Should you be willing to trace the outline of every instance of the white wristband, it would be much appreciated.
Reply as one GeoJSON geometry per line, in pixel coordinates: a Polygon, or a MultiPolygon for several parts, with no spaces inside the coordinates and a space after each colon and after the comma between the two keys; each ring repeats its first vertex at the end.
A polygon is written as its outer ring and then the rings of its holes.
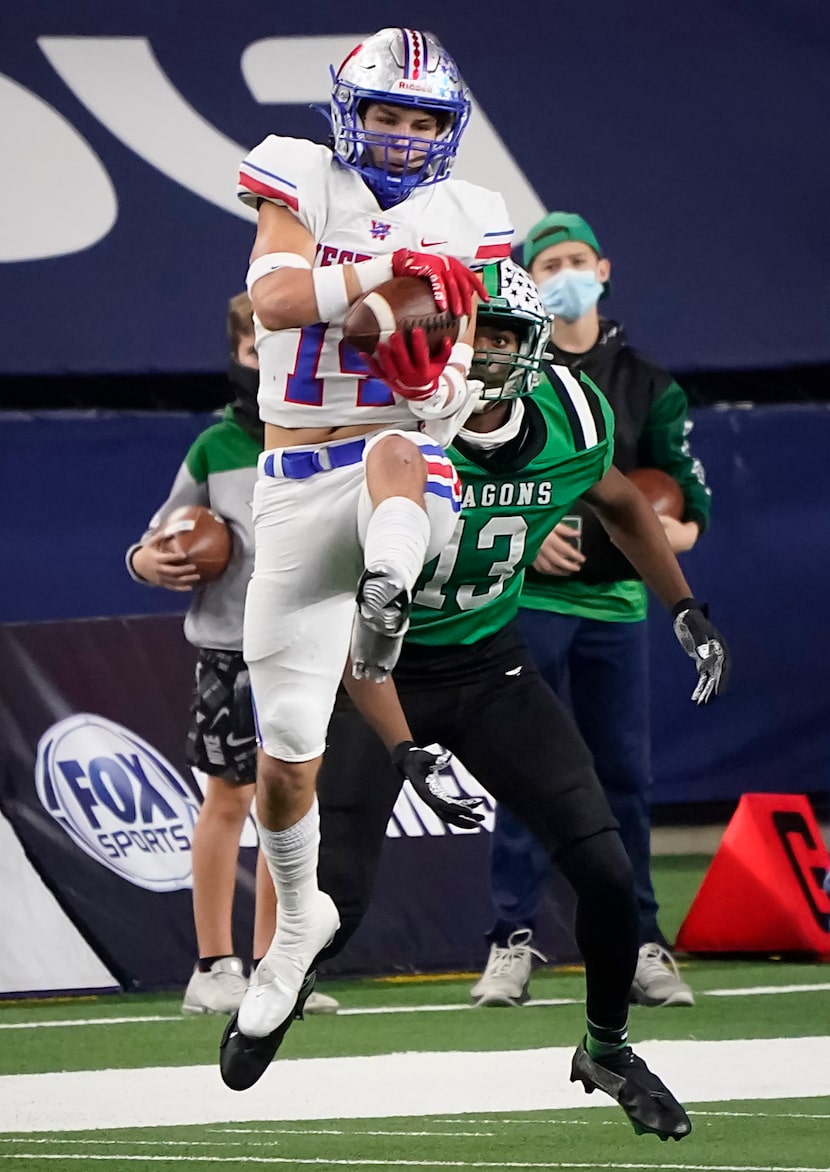
{"type": "Polygon", "coordinates": [[[352,266],[362,292],[368,292],[393,277],[392,260],[392,255],[391,254],[364,261],[359,261],[352,266]]]}
{"type": "Polygon", "coordinates": [[[254,283],[263,277],[282,268],[289,268],[311,270],[311,265],[305,258],[295,253],[282,252],[280,253],[270,253],[259,257],[250,264],[246,278],[246,286],[250,297],[254,283]]]}
{"type": "Polygon", "coordinates": [[[125,563],[127,571],[131,578],[137,582],[145,585],[149,584],[146,579],[141,576],[134,568],[133,563],[133,557],[138,550],[142,547],[141,543],[136,543],[128,548],[125,555],[125,563]]]}
{"type": "Polygon", "coordinates": [[[452,416],[467,399],[467,384],[465,376],[457,369],[447,366],[439,377],[437,389],[426,399],[409,401],[410,408],[417,417],[424,420],[446,418],[452,416]]]}
{"type": "Polygon", "coordinates": [[[338,264],[314,269],[312,273],[314,292],[320,322],[327,323],[344,317],[350,304],[346,288],[345,266],[338,264]]]}
{"type": "MultiPolygon", "coordinates": [[[[339,264],[314,269],[312,276],[318,311],[322,322],[327,322],[343,319],[351,303],[347,294],[345,265],[339,264]]],[[[389,255],[351,264],[362,293],[369,292],[392,277],[392,257],[389,255]]]]}
{"type": "MultiPolygon", "coordinates": [[[[451,349],[447,364],[452,364],[463,367],[465,374],[469,374],[474,354],[474,348],[466,343],[460,342],[456,342],[451,349]]],[[[462,334],[466,331],[466,323],[467,319],[460,319],[464,325],[464,329],[459,328],[459,333],[462,334]]]]}

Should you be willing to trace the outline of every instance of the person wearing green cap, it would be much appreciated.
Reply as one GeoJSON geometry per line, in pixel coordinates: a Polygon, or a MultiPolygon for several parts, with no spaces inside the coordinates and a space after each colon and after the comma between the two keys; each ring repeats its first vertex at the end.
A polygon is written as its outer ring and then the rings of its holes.
{"type": "Polygon", "coordinates": [[[554,213],[549,214],[532,228],[523,246],[523,264],[536,282],[544,308],[556,321],[571,324],[581,320],[586,330],[598,323],[597,301],[609,293],[610,262],[604,257],[593,229],[582,217],[574,213],[554,213]]]}
{"type": "MultiPolygon", "coordinates": [[[[651,878],[649,789],[651,784],[646,590],[637,572],[612,543],[589,506],[580,501],[552,530],[526,574],[519,617],[522,632],[546,681],[558,694],[568,691],[572,710],[589,747],[634,868],[640,917],[640,952],[631,1000],[649,1006],[693,1005],[693,992],[680,976],[657,920],[658,907],[651,878]]],[[[710,495],[701,463],[691,454],[688,438],[691,427],[686,396],[671,374],[630,346],[619,323],[600,316],[598,302],[609,293],[611,266],[591,225],[577,213],[551,212],[531,228],[523,244],[523,261],[551,318],[553,361],[579,377],[583,372],[603,390],[616,416],[615,465],[625,474],[638,467],[658,467],[680,483],[686,503],[682,520],[659,517],[675,554],[691,549],[709,521],[710,495]]],[[[522,824],[501,805],[497,811],[491,854],[491,892],[495,911],[487,967],[471,991],[475,1005],[520,1004],[528,995],[536,914],[549,868],[549,858],[522,824]]]]}

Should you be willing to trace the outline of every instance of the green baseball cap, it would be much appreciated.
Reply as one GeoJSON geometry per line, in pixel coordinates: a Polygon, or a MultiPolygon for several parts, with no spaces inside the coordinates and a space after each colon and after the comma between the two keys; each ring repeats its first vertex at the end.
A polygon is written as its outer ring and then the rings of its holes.
{"type": "Polygon", "coordinates": [[[523,244],[523,265],[528,270],[538,254],[547,248],[565,241],[575,241],[587,244],[601,257],[603,254],[595,233],[585,219],[577,214],[557,211],[549,213],[528,231],[523,244]]]}
{"type": "MultiPolygon", "coordinates": [[[[581,242],[592,248],[600,258],[604,255],[594,231],[585,219],[578,214],[555,211],[548,214],[528,231],[523,244],[523,266],[529,270],[535,258],[547,248],[565,241],[581,242]]],[[[602,297],[607,296],[610,290],[610,281],[606,281],[602,297]]]]}

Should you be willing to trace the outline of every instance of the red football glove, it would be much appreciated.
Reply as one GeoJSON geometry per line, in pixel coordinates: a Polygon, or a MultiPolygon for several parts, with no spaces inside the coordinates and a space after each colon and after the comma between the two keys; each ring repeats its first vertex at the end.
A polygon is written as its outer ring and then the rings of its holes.
{"type": "Polygon", "coordinates": [[[398,330],[390,335],[388,343],[380,343],[374,355],[362,355],[372,376],[386,382],[396,394],[410,400],[423,400],[429,398],[438,387],[439,379],[447,364],[452,347],[450,340],[445,337],[441,353],[435,358],[430,357],[426,335],[423,329],[415,328],[407,335],[398,330]]]}
{"type": "Polygon", "coordinates": [[[454,257],[418,252],[401,248],[392,253],[392,269],[394,277],[407,276],[423,277],[429,280],[437,308],[442,312],[448,309],[454,317],[469,316],[473,294],[477,294],[482,300],[487,301],[489,297],[479,277],[454,257]]]}

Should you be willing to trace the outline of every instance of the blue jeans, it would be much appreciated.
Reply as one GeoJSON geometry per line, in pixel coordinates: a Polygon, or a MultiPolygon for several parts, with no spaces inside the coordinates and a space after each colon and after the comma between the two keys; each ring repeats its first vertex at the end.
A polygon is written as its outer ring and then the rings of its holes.
{"type": "MultiPolygon", "coordinates": [[[[657,905],[650,873],[650,817],[648,793],[651,783],[647,622],[628,623],[596,620],[525,608],[518,612],[522,634],[544,679],[559,696],[568,691],[575,720],[594,758],[597,774],[620,826],[620,835],[634,870],[642,942],[664,941],[657,924],[657,905]]],[[[491,846],[491,893],[497,920],[488,939],[503,944],[514,928],[533,925],[550,863],[547,853],[523,824],[499,804],[491,846]]]]}

